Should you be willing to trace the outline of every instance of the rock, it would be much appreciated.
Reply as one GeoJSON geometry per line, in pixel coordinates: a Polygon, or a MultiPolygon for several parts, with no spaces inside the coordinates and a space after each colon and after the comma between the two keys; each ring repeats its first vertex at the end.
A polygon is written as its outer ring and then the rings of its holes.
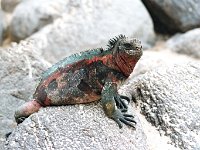
{"type": "Polygon", "coordinates": [[[15,8],[17,5],[18,4],[23,0],[1,0],[1,8],[5,11],[9,13],[13,13],[12,12],[15,8]]]}
{"type": "Polygon", "coordinates": [[[129,37],[131,36],[138,37],[142,42],[144,47],[148,47],[150,45],[154,42],[154,34],[152,22],[150,17],[147,11],[143,5],[139,0],[126,0],[122,2],[118,0],[114,2],[110,0],[94,1],[90,1],[88,0],[83,3],[82,1],[77,1],[76,4],[77,5],[69,3],[68,7],[72,10],[67,13],[62,14],[62,17],[56,20],[51,24],[45,27],[41,30],[35,34],[30,37],[30,39],[34,39],[37,41],[42,54],[47,60],[51,62],[55,62],[64,57],[76,52],[92,48],[106,46],[109,39],[120,34],[124,34],[129,37]]]}
{"type": "Polygon", "coordinates": [[[118,125],[112,120],[106,117],[100,104],[101,103],[92,103],[90,104],[53,107],[42,108],[39,112],[32,115],[16,128],[14,132],[9,136],[7,143],[7,149],[13,150],[22,149],[47,149],[45,148],[54,149],[114,149],[118,149],[123,150],[127,149],[142,150],[147,150],[146,138],[142,130],[138,119],[137,129],[135,130],[126,126],[121,129],[119,129],[118,125]]]}
{"type": "Polygon", "coordinates": [[[37,55],[36,52],[37,51],[34,46],[34,42],[32,41],[26,42],[28,41],[23,41],[18,45],[14,43],[12,47],[5,49],[0,49],[0,57],[1,55],[0,64],[1,67],[0,72],[0,127],[0,146],[2,141],[5,141],[5,134],[13,130],[16,126],[14,119],[14,113],[17,107],[18,107],[26,101],[30,100],[32,95],[38,79],[40,75],[49,65],[43,58],[37,55]]]}
{"type": "Polygon", "coordinates": [[[169,39],[166,43],[166,47],[173,51],[181,54],[185,54],[192,57],[200,59],[200,28],[198,28],[189,31],[183,34],[178,34],[169,39]]]}
{"type": "MultiPolygon", "coordinates": [[[[139,116],[138,112],[135,112],[136,109],[131,102],[129,109],[133,110],[132,114],[136,114],[135,118],[137,122],[136,131],[133,130],[125,126],[121,131],[114,121],[106,117],[99,103],[93,103],[91,104],[76,105],[70,106],[50,107],[42,108],[39,112],[32,115],[16,128],[14,132],[10,136],[6,144],[6,149],[43,149],[48,147],[50,150],[51,148],[58,149],[74,149],[79,148],[86,149],[88,146],[91,149],[150,149],[159,150],[167,146],[168,149],[175,149],[174,147],[168,144],[164,137],[160,137],[153,128],[148,126],[141,116],[139,116]],[[147,131],[143,132],[143,127],[147,131]],[[142,119],[142,127],[140,122],[142,119]]],[[[144,54],[146,56],[156,56],[153,58],[158,58],[162,55],[160,53],[156,54],[158,52],[145,51],[144,54]]],[[[170,57],[169,53],[166,57],[170,57]]],[[[120,91],[123,92],[123,89],[120,91]]],[[[125,92],[131,89],[124,91],[125,92]]],[[[175,59],[176,53],[174,57],[175,59]]]]}
{"type": "Polygon", "coordinates": [[[162,66],[155,69],[144,74],[131,79],[124,88],[125,91],[135,97],[138,105],[141,110],[141,112],[152,125],[159,129],[160,133],[170,137],[172,143],[182,149],[200,149],[200,145],[199,141],[200,137],[199,132],[200,134],[200,107],[199,103],[200,95],[199,91],[200,75],[200,63],[195,62],[189,64],[185,63],[177,65],[162,66]]]}
{"type": "Polygon", "coordinates": [[[0,8],[0,44],[1,46],[6,35],[7,29],[7,24],[5,16],[3,12],[3,10],[2,12],[0,8]]]}
{"type": "Polygon", "coordinates": [[[13,17],[12,19],[10,29],[11,27],[11,35],[13,39],[13,40],[18,41],[22,39],[24,39],[40,29],[46,25],[52,23],[56,18],[60,17],[64,10],[67,11],[67,6],[69,2],[70,1],[60,0],[42,0],[38,1],[32,0],[25,0],[18,4],[13,13],[13,17]]]}
{"type": "Polygon", "coordinates": [[[171,66],[177,64],[187,63],[194,62],[200,62],[200,61],[187,56],[178,54],[170,51],[163,46],[162,46],[157,49],[156,47],[153,48],[143,52],[143,55],[136,65],[134,70],[132,74],[131,73],[130,78],[135,77],[139,75],[144,74],[149,71],[153,71],[151,70],[158,68],[156,67],[161,67],[161,66],[165,68],[167,66],[171,66]]]}
{"type": "Polygon", "coordinates": [[[155,0],[142,0],[142,1],[149,11],[151,15],[154,22],[155,30],[162,33],[168,33],[185,32],[191,29],[198,27],[200,27],[200,13],[199,9],[200,5],[200,2],[195,0],[189,0],[191,1],[185,0],[180,1],[174,0],[165,1],[155,0]]]}

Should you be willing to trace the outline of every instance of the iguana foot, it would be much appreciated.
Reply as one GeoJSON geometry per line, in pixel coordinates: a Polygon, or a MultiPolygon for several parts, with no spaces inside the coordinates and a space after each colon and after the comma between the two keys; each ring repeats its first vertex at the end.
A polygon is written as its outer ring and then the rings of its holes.
{"type": "Polygon", "coordinates": [[[136,122],[133,118],[135,117],[129,114],[126,114],[117,109],[113,114],[111,118],[115,121],[116,121],[116,122],[119,126],[119,128],[122,128],[123,127],[122,124],[123,123],[129,126],[134,128],[135,129],[136,122]]]}
{"type": "Polygon", "coordinates": [[[129,104],[130,100],[131,99],[126,96],[120,95],[118,94],[114,97],[117,108],[121,110],[123,112],[127,112],[128,106],[124,101],[125,100],[127,100],[129,104]]]}
{"type": "Polygon", "coordinates": [[[16,118],[17,125],[18,124],[19,124],[23,122],[27,117],[18,117],[20,118],[16,118]]]}

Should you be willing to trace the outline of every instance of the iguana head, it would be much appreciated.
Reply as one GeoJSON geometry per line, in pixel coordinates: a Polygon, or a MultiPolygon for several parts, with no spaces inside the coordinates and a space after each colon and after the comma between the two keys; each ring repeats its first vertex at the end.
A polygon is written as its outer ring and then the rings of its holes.
{"type": "Polygon", "coordinates": [[[110,40],[108,45],[111,50],[112,50],[114,59],[118,67],[125,75],[129,76],[130,74],[133,70],[137,62],[140,58],[142,55],[142,46],[140,41],[134,38],[128,38],[123,35],[119,35],[119,36],[115,38],[110,40]]]}

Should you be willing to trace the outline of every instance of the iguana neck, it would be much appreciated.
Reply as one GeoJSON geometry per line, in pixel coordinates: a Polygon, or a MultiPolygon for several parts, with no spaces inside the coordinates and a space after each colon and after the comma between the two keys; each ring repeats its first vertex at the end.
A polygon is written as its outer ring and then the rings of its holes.
{"type": "Polygon", "coordinates": [[[123,53],[117,53],[113,55],[113,59],[116,65],[123,74],[128,77],[133,71],[136,64],[138,60],[139,59],[133,56],[131,57],[123,53]]]}
{"type": "MultiPolygon", "coordinates": [[[[128,77],[132,72],[134,68],[136,63],[137,63],[137,59],[136,62],[133,58],[131,59],[127,57],[126,59],[126,57],[122,57],[121,54],[117,53],[119,54],[111,54],[104,56],[100,58],[96,58],[97,60],[101,60],[104,65],[108,66],[108,67],[119,71],[120,72],[121,72],[126,76],[128,77]]],[[[94,61],[96,61],[94,57],[93,60],[94,61]]]]}

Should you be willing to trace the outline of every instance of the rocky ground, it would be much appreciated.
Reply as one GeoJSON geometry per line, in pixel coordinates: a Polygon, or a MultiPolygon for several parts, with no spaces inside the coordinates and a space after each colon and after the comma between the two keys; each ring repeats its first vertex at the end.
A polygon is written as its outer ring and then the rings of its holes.
{"type": "Polygon", "coordinates": [[[200,77],[200,24],[198,7],[200,3],[194,0],[181,2],[173,0],[169,1],[148,0],[127,0],[123,1],[117,0],[113,1],[109,0],[96,1],[46,0],[37,1],[31,0],[1,0],[0,19],[0,107],[0,149],[8,149],[13,150],[20,149],[119,149],[123,150],[127,149],[134,150],[186,149],[193,150],[200,149],[200,95],[199,91],[200,77]],[[130,37],[136,37],[141,40],[144,48],[144,53],[130,77],[118,91],[134,99],[129,105],[129,111],[134,115],[137,122],[136,130],[126,127],[120,130],[114,122],[106,117],[99,102],[83,105],[52,107],[42,108],[39,112],[32,115],[23,122],[17,126],[14,117],[14,113],[17,107],[31,99],[33,93],[42,72],[44,71],[54,63],[71,54],[88,49],[99,47],[106,47],[108,39],[120,34],[124,34],[130,37]],[[6,139],[6,133],[12,132],[10,136],[6,139]]]}

